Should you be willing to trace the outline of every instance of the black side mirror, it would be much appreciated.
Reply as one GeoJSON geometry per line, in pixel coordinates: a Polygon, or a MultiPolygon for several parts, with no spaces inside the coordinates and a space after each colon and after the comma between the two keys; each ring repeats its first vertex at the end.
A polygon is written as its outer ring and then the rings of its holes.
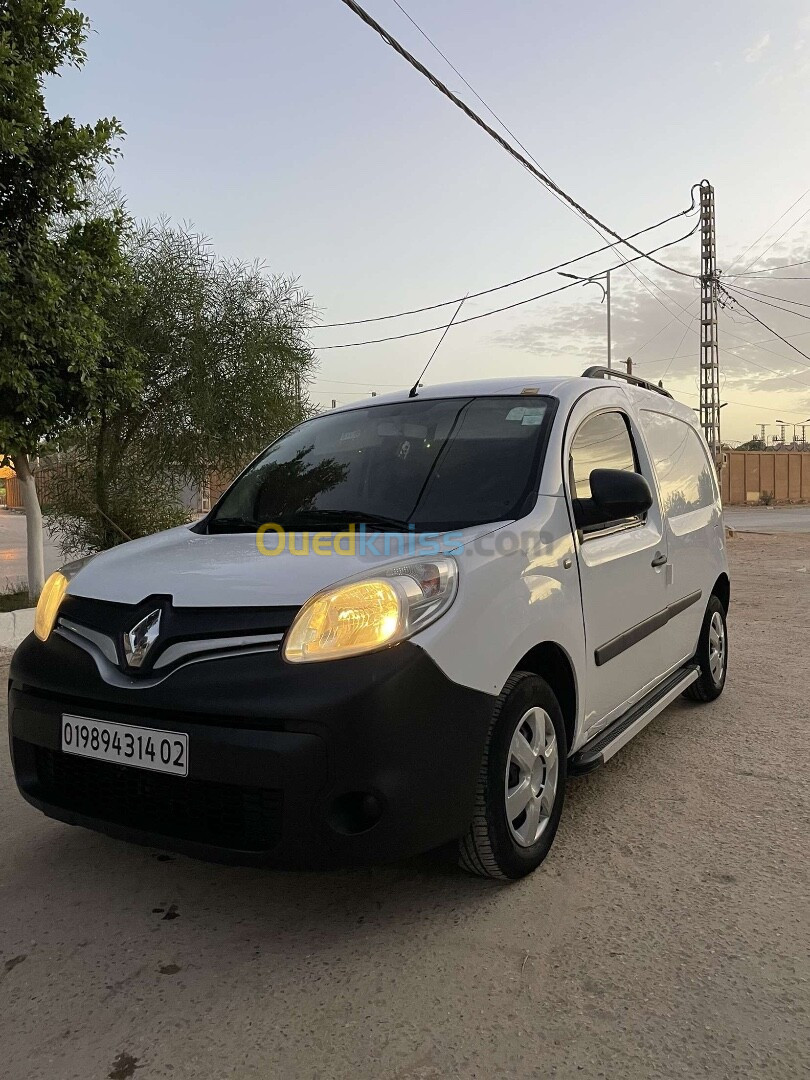
{"type": "Polygon", "coordinates": [[[589,477],[592,499],[604,511],[607,520],[616,520],[643,514],[651,507],[653,499],[650,487],[645,478],[637,473],[623,470],[597,469],[591,472],[589,477]]]}

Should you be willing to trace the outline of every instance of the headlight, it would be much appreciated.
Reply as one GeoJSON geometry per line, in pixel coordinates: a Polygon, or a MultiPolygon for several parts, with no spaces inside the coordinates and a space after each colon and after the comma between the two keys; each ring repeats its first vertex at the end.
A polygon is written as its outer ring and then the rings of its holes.
{"type": "Polygon", "coordinates": [[[82,567],[88,563],[96,555],[89,555],[67,564],[49,576],[45,583],[37,604],[35,616],[34,632],[37,637],[44,642],[48,639],[53,629],[61,603],[69,583],[82,567]]]}
{"type": "Polygon", "coordinates": [[[457,589],[458,569],[455,561],[449,555],[387,566],[377,575],[351,579],[313,596],[300,610],[288,632],[282,650],[283,658],[291,662],[308,662],[353,656],[401,641],[427,626],[446,611],[452,603],[457,589]]]}
{"type": "Polygon", "coordinates": [[[68,578],[58,570],[49,576],[40,595],[36,608],[34,630],[35,635],[43,642],[47,640],[54,626],[60,605],[68,585],[68,578]]]}

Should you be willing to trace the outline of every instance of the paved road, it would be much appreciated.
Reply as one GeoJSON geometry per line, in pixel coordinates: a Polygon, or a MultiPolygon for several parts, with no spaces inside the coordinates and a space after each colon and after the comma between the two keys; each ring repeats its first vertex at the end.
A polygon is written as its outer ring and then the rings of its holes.
{"type": "Polygon", "coordinates": [[[810,538],[741,536],[730,542],[735,570],[731,668],[726,694],[709,707],[678,701],[600,771],[570,783],[562,825],[551,857],[534,877],[508,887],[467,877],[438,855],[384,867],[326,874],[265,872],[208,865],[139,848],[47,820],[18,798],[4,753],[0,760],[0,1070],[5,1080],[345,1080],[488,1080],[492,1078],[693,1080],[697,1077],[796,1080],[810,1076],[810,963],[808,959],[810,828],[808,669],[785,643],[784,612],[790,609],[792,641],[809,639],[810,605],[795,602],[808,585],[810,538]]]}
{"type": "Polygon", "coordinates": [[[770,534],[789,533],[810,533],[810,506],[777,507],[776,508],[756,507],[735,509],[731,508],[724,509],[724,519],[727,525],[742,531],[770,534]]]}
{"type": "MultiPolygon", "coordinates": [[[[20,585],[24,588],[27,581],[26,543],[26,523],[24,514],[0,509],[0,592],[13,589],[20,585]]],[[[46,575],[56,569],[64,562],[57,547],[45,533],[45,569],[46,575]]]]}

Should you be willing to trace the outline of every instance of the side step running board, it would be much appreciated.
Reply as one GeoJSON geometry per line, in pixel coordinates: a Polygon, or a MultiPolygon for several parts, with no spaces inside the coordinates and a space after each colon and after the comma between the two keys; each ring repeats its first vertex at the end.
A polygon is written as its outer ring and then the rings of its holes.
{"type": "Polygon", "coordinates": [[[614,721],[570,758],[568,764],[568,775],[580,775],[590,772],[606,762],[658,715],[700,676],[700,668],[693,664],[672,673],[666,680],[614,721]]]}

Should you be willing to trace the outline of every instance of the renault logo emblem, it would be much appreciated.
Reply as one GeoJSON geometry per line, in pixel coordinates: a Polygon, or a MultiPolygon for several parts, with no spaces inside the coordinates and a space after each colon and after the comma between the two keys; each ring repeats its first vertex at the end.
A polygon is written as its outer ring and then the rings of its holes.
{"type": "Polygon", "coordinates": [[[160,609],[156,609],[147,615],[123,636],[123,645],[126,662],[130,668],[140,668],[159,635],[161,613],[160,609]]]}

